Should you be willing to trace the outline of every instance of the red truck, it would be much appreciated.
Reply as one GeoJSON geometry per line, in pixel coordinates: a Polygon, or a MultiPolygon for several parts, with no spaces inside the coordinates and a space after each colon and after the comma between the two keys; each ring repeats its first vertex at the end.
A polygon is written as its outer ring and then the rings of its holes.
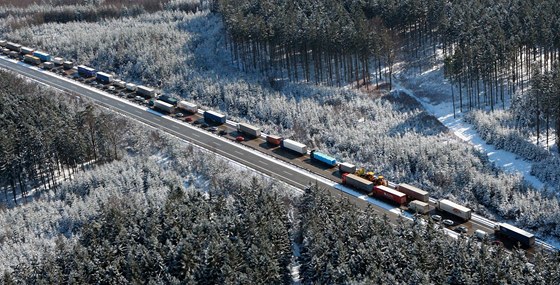
{"type": "Polygon", "coordinates": [[[400,192],[383,185],[378,185],[380,186],[375,186],[373,190],[373,194],[378,197],[384,198],[401,205],[406,203],[406,194],[400,192]]]}

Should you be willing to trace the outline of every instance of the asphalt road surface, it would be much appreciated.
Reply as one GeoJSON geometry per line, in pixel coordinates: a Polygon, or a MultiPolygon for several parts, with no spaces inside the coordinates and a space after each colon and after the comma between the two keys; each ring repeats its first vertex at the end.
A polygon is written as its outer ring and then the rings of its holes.
{"type": "MultiPolygon", "coordinates": [[[[125,115],[155,128],[169,133],[250,168],[274,178],[278,179],[297,188],[302,189],[309,185],[317,183],[321,187],[335,195],[340,195],[348,198],[359,207],[364,208],[369,206],[379,213],[387,215],[391,221],[396,222],[399,215],[395,213],[334,188],[329,181],[336,182],[340,181],[336,170],[326,168],[311,163],[304,157],[289,157],[280,150],[263,147],[264,140],[258,138],[252,142],[247,142],[242,145],[221,137],[197,127],[175,120],[170,120],[152,112],[147,107],[141,108],[123,101],[126,100],[99,90],[94,91],[89,87],[69,79],[63,79],[49,71],[37,70],[21,63],[15,63],[0,55],[0,67],[13,71],[55,88],[89,98],[99,104],[112,110],[125,115]],[[305,170],[297,169],[284,162],[279,162],[278,159],[288,161],[295,166],[307,169],[309,173],[305,170]],[[249,146],[257,149],[265,155],[256,154],[249,146]],[[315,176],[318,174],[330,181],[315,176]]],[[[470,235],[478,228],[489,233],[493,232],[492,225],[479,219],[472,219],[471,221],[458,223],[467,227],[470,235]]],[[[450,215],[443,213],[437,212],[445,218],[455,219],[450,215]]],[[[236,132],[230,125],[227,131],[236,132]]],[[[437,211],[433,210],[432,214],[437,211]]]]}

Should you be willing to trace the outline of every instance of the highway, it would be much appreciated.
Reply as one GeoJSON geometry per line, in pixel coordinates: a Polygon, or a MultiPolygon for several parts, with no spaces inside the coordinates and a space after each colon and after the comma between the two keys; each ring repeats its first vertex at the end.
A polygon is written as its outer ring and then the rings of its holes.
{"type": "MultiPolygon", "coordinates": [[[[348,198],[359,207],[364,208],[369,206],[378,213],[387,215],[390,220],[396,223],[400,214],[396,207],[390,210],[386,207],[379,206],[379,203],[371,203],[372,199],[347,191],[341,191],[338,177],[334,176],[331,169],[321,169],[306,162],[304,158],[287,158],[280,153],[264,149],[256,151],[247,146],[259,149],[259,140],[249,142],[245,145],[237,143],[187,123],[165,117],[147,108],[130,102],[126,100],[70,79],[18,62],[0,56],[0,67],[17,73],[49,86],[89,98],[98,104],[114,111],[141,122],[156,129],[164,131],[179,138],[199,146],[226,158],[237,162],[256,171],[284,182],[299,189],[303,189],[308,185],[317,183],[321,187],[335,195],[341,195],[348,198]],[[280,160],[292,160],[290,164],[280,160]],[[309,170],[301,169],[303,167],[309,170]]],[[[478,228],[491,234],[493,222],[476,215],[471,221],[463,223],[469,230],[470,235],[478,228]]],[[[452,218],[447,214],[437,213],[445,217],[452,218]]]]}

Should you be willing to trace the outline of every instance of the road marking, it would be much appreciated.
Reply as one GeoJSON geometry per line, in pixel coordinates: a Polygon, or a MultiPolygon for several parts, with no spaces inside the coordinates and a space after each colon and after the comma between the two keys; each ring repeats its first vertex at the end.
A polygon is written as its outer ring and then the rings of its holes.
{"type": "Polygon", "coordinates": [[[259,160],[259,163],[266,165],[267,165],[269,164],[261,160],[259,160]]]}
{"type": "Polygon", "coordinates": [[[161,123],[162,121],[160,119],[156,117],[157,118],[153,118],[154,120],[161,123]]]}
{"type": "Polygon", "coordinates": [[[284,171],[282,172],[288,175],[292,176],[292,174],[286,171],[284,171]]]}
{"type": "Polygon", "coordinates": [[[214,144],[218,146],[222,146],[221,145],[219,142],[213,141],[214,144]]]}
{"type": "Polygon", "coordinates": [[[234,152],[240,155],[242,155],[244,154],[236,150],[234,150],[234,152]]]}
{"type": "Polygon", "coordinates": [[[199,138],[200,136],[199,135],[195,133],[191,133],[192,135],[199,138]]]}
{"type": "Polygon", "coordinates": [[[178,130],[180,129],[179,126],[178,126],[174,124],[173,124],[170,126],[178,130]]]}

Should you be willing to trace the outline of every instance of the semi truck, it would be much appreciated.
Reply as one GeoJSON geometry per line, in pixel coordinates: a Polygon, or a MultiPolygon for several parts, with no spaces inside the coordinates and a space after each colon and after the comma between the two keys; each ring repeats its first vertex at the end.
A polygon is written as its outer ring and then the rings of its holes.
{"type": "Polygon", "coordinates": [[[155,89],[145,86],[137,86],[136,91],[137,94],[146,98],[151,98],[155,97],[155,89]]]}
{"type": "Polygon", "coordinates": [[[111,83],[114,80],[113,75],[103,72],[97,72],[96,77],[97,81],[98,81],[105,84],[111,83]]]}
{"type": "Polygon", "coordinates": [[[35,65],[37,65],[41,64],[41,60],[37,57],[33,56],[34,55],[25,54],[24,57],[24,62],[35,65]]]}
{"type": "Polygon", "coordinates": [[[79,65],[78,68],[78,74],[86,78],[94,77],[96,75],[96,71],[94,68],[88,67],[84,65],[79,65]]]}
{"type": "Polygon", "coordinates": [[[29,47],[22,46],[20,50],[20,53],[24,55],[29,54],[29,55],[33,55],[34,49],[29,47]]]}
{"type": "Polygon", "coordinates": [[[5,47],[7,45],[7,41],[5,40],[0,40],[0,47],[5,47]]]}
{"type": "Polygon", "coordinates": [[[413,212],[415,212],[421,214],[425,214],[429,212],[430,210],[429,204],[428,203],[416,200],[414,200],[409,203],[408,208],[413,212]]]}
{"type": "Polygon", "coordinates": [[[194,114],[198,112],[198,107],[196,104],[185,101],[180,101],[177,106],[181,109],[194,114]]]}
{"type": "Polygon", "coordinates": [[[203,116],[205,120],[209,120],[217,123],[222,124],[226,123],[227,117],[226,115],[222,114],[212,111],[205,111],[203,115],[203,116]]]}
{"type": "Polygon", "coordinates": [[[260,137],[261,133],[260,128],[248,124],[242,123],[238,123],[237,128],[238,132],[239,131],[254,137],[260,137]]]}
{"type": "Polygon", "coordinates": [[[429,194],[428,192],[408,184],[402,183],[398,185],[396,190],[400,192],[404,193],[411,199],[415,199],[424,202],[428,202],[429,200],[429,194]]]}
{"type": "Polygon", "coordinates": [[[532,234],[526,231],[506,223],[499,223],[495,225],[495,235],[500,236],[504,236],[512,240],[517,241],[522,245],[527,247],[531,247],[535,245],[535,236],[532,234]]]}
{"type": "Polygon", "coordinates": [[[281,144],[283,139],[282,138],[282,137],[274,135],[267,135],[266,139],[267,143],[277,146],[281,144]]]}
{"type": "Polygon", "coordinates": [[[468,208],[458,204],[446,199],[442,199],[437,201],[436,206],[437,209],[454,215],[466,221],[470,220],[471,216],[472,210],[468,208]]]}
{"type": "Polygon", "coordinates": [[[301,143],[288,139],[284,139],[281,144],[282,147],[284,148],[303,155],[307,153],[307,146],[301,143]]]}
{"type": "Polygon", "coordinates": [[[126,85],[126,89],[130,91],[136,91],[137,89],[137,85],[132,83],[127,83],[126,85]]]}
{"type": "Polygon", "coordinates": [[[113,83],[113,85],[121,88],[125,88],[126,86],[126,82],[121,80],[114,80],[113,83]]]}
{"type": "Polygon", "coordinates": [[[6,47],[7,48],[12,51],[15,51],[19,53],[21,50],[21,45],[18,44],[13,42],[7,42],[6,47]]]}
{"type": "Polygon", "coordinates": [[[386,186],[382,185],[379,185],[374,187],[374,189],[373,194],[379,197],[387,199],[400,205],[406,203],[406,194],[400,192],[386,186]]]}
{"type": "Polygon", "coordinates": [[[64,61],[63,64],[63,68],[67,70],[70,69],[72,69],[74,67],[74,63],[71,61],[64,61]]]}
{"type": "Polygon", "coordinates": [[[320,152],[316,150],[312,150],[311,153],[311,158],[321,162],[330,166],[335,166],[337,163],[336,159],[326,154],[320,152]]]}
{"type": "Polygon", "coordinates": [[[46,69],[50,69],[54,68],[54,63],[52,62],[44,62],[43,64],[43,68],[46,69]]]}
{"type": "Polygon", "coordinates": [[[159,100],[155,100],[154,103],[154,109],[156,109],[169,113],[173,113],[175,109],[175,108],[173,105],[163,101],[159,100]]]}
{"type": "Polygon", "coordinates": [[[178,102],[178,100],[170,96],[166,95],[162,95],[158,97],[158,100],[165,102],[174,106],[177,106],[178,102]]]}
{"type": "Polygon", "coordinates": [[[33,55],[41,59],[42,63],[43,62],[51,61],[51,55],[47,53],[39,51],[35,51],[34,50],[33,55]]]}
{"type": "Polygon", "coordinates": [[[54,57],[52,60],[53,63],[58,66],[63,65],[64,62],[64,58],[60,57],[54,57]]]}
{"type": "Polygon", "coordinates": [[[356,172],[356,166],[353,164],[349,164],[351,163],[344,162],[339,164],[339,171],[343,173],[352,173],[352,174],[356,172]]]}
{"type": "Polygon", "coordinates": [[[374,184],[373,182],[365,179],[353,174],[347,173],[346,173],[342,175],[342,184],[351,186],[368,194],[372,193],[373,192],[374,184]]]}

